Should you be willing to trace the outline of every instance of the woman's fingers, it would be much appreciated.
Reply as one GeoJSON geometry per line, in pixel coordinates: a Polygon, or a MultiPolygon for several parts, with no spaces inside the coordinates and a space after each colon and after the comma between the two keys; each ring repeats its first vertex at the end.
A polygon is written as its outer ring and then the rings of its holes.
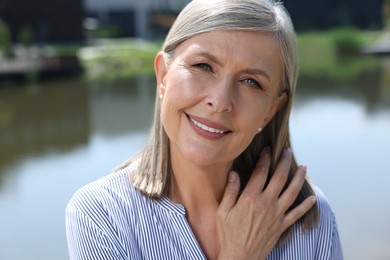
{"type": "Polygon", "coordinates": [[[222,200],[220,204],[219,209],[220,213],[225,214],[227,214],[236,203],[240,188],[240,182],[239,177],[237,173],[233,171],[232,170],[229,174],[228,180],[222,200]]]}
{"type": "Polygon", "coordinates": [[[292,225],[302,217],[307,212],[313,207],[316,202],[316,198],[315,195],[312,195],[307,198],[300,204],[285,215],[283,226],[283,230],[285,230],[290,226],[292,225]]]}
{"type": "Polygon", "coordinates": [[[280,194],[287,181],[292,160],[292,152],[290,148],[285,148],[282,153],[280,160],[272,177],[269,184],[266,189],[266,192],[270,194],[270,196],[275,198],[279,197],[280,194]]]}
{"type": "Polygon", "coordinates": [[[286,189],[281,195],[279,200],[281,204],[281,206],[285,208],[287,210],[295,200],[297,197],[305,181],[306,174],[306,170],[307,172],[306,166],[299,166],[291,181],[289,185],[286,189]]]}
{"type": "Polygon", "coordinates": [[[245,196],[258,196],[263,189],[267,179],[271,162],[271,156],[269,147],[264,147],[260,155],[260,157],[253,172],[252,173],[250,178],[243,192],[244,197],[245,196]]]}

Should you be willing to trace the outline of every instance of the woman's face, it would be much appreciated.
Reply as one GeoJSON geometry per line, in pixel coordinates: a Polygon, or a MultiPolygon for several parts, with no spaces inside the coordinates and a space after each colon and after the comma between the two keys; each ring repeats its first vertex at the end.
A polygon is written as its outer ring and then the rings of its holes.
{"type": "Polygon", "coordinates": [[[170,140],[170,146],[173,153],[202,166],[224,163],[230,163],[245,150],[260,128],[264,127],[270,120],[287,98],[287,94],[279,95],[279,84],[281,76],[281,65],[278,47],[270,35],[257,32],[239,31],[216,31],[197,35],[187,40],[178,46],[168,66],[165,65],[164,57],[161,53],[157,54],[155,67],[160,94],[162,94],[161,118],[163,126],[170,140]]]}

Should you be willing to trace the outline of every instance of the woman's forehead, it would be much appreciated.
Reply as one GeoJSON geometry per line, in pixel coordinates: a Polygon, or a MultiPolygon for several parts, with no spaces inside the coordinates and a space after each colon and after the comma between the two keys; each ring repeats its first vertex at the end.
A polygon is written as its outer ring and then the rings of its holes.
{"type": "Polygon", "coordinates": [[[264,69],[277,72],[276,75],[281,70],[280,53],[278,45],[271,34],[259,32],[247,31],[216,31],[199,34],[188,39],[179,45],[175,51],[176,57],[184,58],[200,56],[212,61],[222,66],[223,64],[232,63],[244,66],[264,69]]]}

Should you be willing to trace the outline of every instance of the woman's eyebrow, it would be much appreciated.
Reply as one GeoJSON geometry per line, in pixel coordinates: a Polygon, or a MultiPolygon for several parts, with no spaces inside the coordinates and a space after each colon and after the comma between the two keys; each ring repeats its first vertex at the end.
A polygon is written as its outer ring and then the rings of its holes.
{"type": "Polygon", "coordinates": [[[216,57],[210,53],[203,51],[199,51],[201,52],[196,53],[196,55],[202,56],[212,61],[212,62],[218,64],[216,65],[222,66],[222,62],[219,61],[217,57],[216,57]]]}
{"type": "Polygon", "coordinates": [[[264,77],[269,81],[271,81],[271,79],[269,75],[265,70],[254,68],[250,69],[247,69],[243,71],[249,74],[256,74],[264,77]]]}
{"type": "MultiPolygon", "coordinates": [[[[264,77],[269,81],[271,81],[271,79],[268,73],[264,70],[257,68],[248,68],[250,69],[245,69],[244,72],[251,74],[259,75],[264,77]]],[[[201,56],[202,56],[210,60],[220,66],[222,66],[223,65],[221,61],[219,61],[217,57],[212,54],[208,52],[202,51],[199,52],[195,54],[201,56]]]]}

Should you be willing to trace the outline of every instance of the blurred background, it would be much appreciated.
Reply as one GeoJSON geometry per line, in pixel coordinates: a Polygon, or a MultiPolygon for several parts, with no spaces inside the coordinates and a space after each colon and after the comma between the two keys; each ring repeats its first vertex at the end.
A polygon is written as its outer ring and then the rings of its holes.
{"type": "MultiPolygon", "coordinates": [[[[156,84],[153,73],[153,59],[177,14],[189,0],[33,0],[0,0],[0,259],[8,260],[31,259],[68,259],[64,225],[64,209],[71,195],[83,185],[106,175],[116,166],[142,149],[147,137],[152,118],[156,84]]],[[[346,259],[361,259],[386,260],[390,259],[390,175],[389,159],[390,133],[390,0],[384,0],[285,0],[284,3],[291,15],[297,31],[301,58],[301,74],[298,85],[297,97],[291,120],[293,148],[300,163],[307,164],[310,177],[326,194],[335,212],[346,259]]]]}

